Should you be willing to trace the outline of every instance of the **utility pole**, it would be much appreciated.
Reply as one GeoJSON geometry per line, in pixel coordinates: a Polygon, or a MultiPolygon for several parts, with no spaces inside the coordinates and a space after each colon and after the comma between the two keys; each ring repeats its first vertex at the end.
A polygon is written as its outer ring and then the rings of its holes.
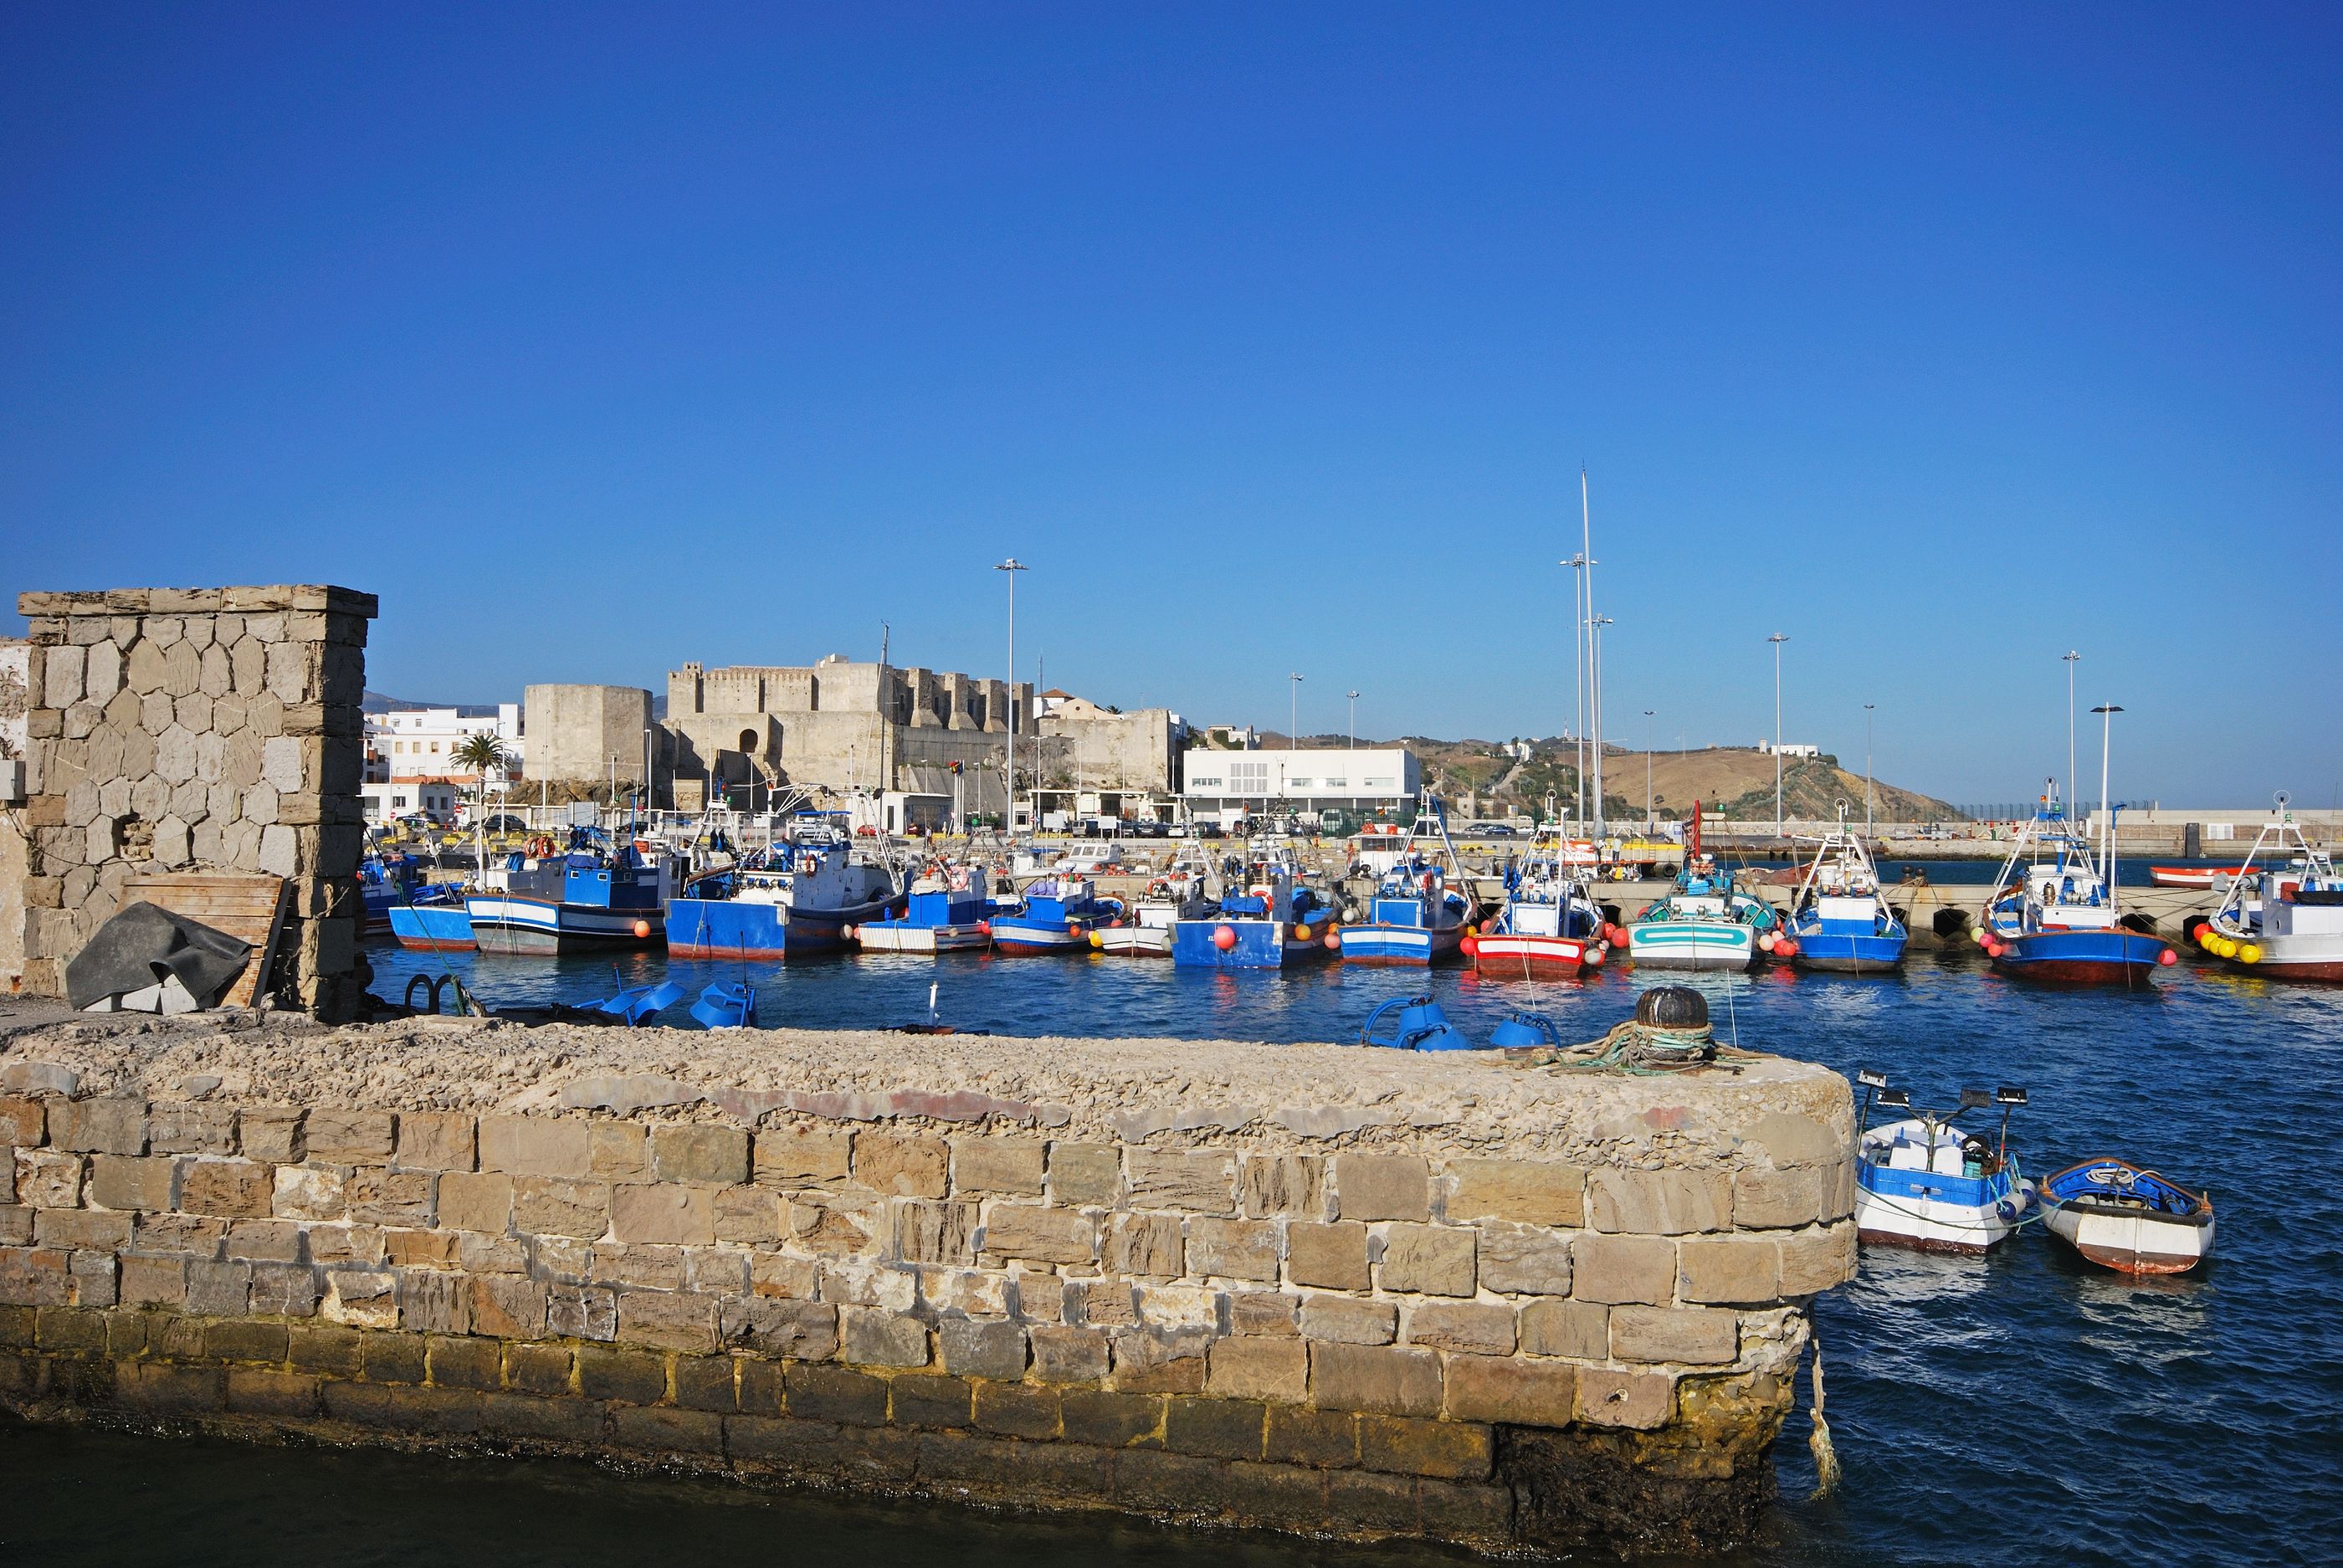
{"type": "Polygon", "coordinates": [[[2078,651],[2071,649],[2061,657],[2068,670],[2068,721],[2069,737],[2067,768],[2064,784],[2065,799],[2063,805],[2064,814],[2071,820],[2074,794],[2073,782],[2076,768],[2076,704],[2075,685],[2076,665],[2081,657],[2078,651]]]}
{"type": "Polygon", "coordinates": [[[1029,569],[1011,557],[993,568],[1009,574],[1008,611],[1008,685],[1007,711],[1008,733],[1005,783],[1006,804],[1004,820],[1013,842],[1014,815],[1014,753],[1018,713],[1015,696],[1014,653],[1014,586],[1017,573],[1029,569]]]}
{"type": "Polygon", "coordinates": [[[1299,750],[1298,724],[1298,686],[1305,678],[1299,673],[1289,673],[1290,689],[1289,750],[1299,750]]]}
{"type": "Polygon", "coordinates": [[[1355,703],[1361,693],[1353,688],[1347,692],[1349,702],[1348,741],[1350,749],[1355,750],[1355,703]]]}
{"type": "Polygon", "coordinates": [[[1775,661],[1775,723],[1774,748],[1776,762],[1776,839],[1783,836],[1784,827],[1780,660],[1781,645],[1788,640],[1787,635],[1776,632],[1767,639],[1774,647],[1775,661]]]}

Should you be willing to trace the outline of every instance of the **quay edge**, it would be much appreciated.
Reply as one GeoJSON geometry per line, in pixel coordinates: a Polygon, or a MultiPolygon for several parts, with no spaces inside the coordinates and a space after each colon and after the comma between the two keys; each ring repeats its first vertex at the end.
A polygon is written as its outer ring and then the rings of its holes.
{"type": "Polygon", "coordinates": [[[1491,1552],[1723,1548],[1749,1537],[1772,1491],[1770,1447],[1788,1410],[1812,1297],[1853,1275],[1852,1101],[1843,1078],[1781,1057],[1664,1080],[1571,1076],[1478,1058],[1210,1041],[906,1038],[898,1034],[760,1031],[751,1039],[445,1020],[337,1029],[246,1013],[155,1021],[0,1020],[0,1401],[18,1415],[673,1462],[732,1475],[1048,1509],[1090,1509],[1353,1538],[1430,1538],[1491,1552]]]}

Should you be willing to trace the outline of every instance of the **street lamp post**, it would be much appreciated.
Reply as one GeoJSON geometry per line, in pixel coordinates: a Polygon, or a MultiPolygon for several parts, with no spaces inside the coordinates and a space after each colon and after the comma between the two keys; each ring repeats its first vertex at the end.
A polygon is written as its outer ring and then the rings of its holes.
{"type": "Polygon", "coordinates": [[[2103,851],[2101,876],[2106,886],[2112,890],[2116,884],[2116,870],[2114,863],[2114,829],[2109,800],[2109,759],[2112,715],[2126,709],[2115,704],[2103,704],[2091,710],[2103,717],[2103,749],[2100,810],[2102,815],[2103,851]]]}
{"type": "Polygon", "coordinates": [[[1646,751],[1647,779],[1646,825],[1644,830],[1647,836],[1654,830],[1654,812],[1652,780],[1653,751],[1652,720],[1655,710],[1644,709],[1644,714],[1646,719],[1646,751]]]}
{"type": "Polygon", "coordinates": [[[1786,635],[1776,632],[1766,639],[1774,646],[1775,702],[1774,749],[1776,761],[1776,839],[1782,836],[1784,828],[1780,658],[1782,644],[1789,640],[1786,635]]]}
{"type": "Polygon", "coordinates": [[[1349,702],[1348,745],[1351,749],[1355,750],[1355,703],[1361,693],[1353,688],[1347,692],[1349,702]]]}
{"type": "Polygon", "coordinates": [[[2069,688],[2068,715],[2069,724],[2068,764],[2064,785],[2066,797],[2064,803],[2065,814],[2071,819],[2073,799],[2073,780],[2076,769],[2076,709],[2075,681],[2076,665],[2081,657],[2078,651],[2069,649],[2061,658],[2067,665],[2069,688]]]}
{"type": "Polygon", "coordinates": [[[1865,789],[1866,792],[1866,839],[1872,834],[1874,824],[1873,749],[1875,704],[1865,702],[1864,706],[1866,716],[1865,789]]]}
{"type": "Polygon", "coordinates": [[[1590,599],[1590,743],[1593,769],[1593,787],[1595,836],[1599,842],[1604,833],[1603,766],[1603,726],[1600,674],[1601,668],[1600,640],[1603,628],[1613,623],[1611,617],[1592,615],[1590,599]]]}
{"type": "Polygon", "coordinates": [[[1305,678],[1299,673],[1290,673],[1288,678],[1290,686],[1289,750],[1299,750],[1298,724],[1298,686],[1305,678]]]}
{"type": "Polygon", "coordinates": [[[1029,569],[1012,557],[993,568],[1009,574],[1008,617],[1008,693],[1006,716],[1008,730],[1005,780],[1005,820],[1012,839],[1014,828],[1014,760],[1017,707],[1015,700],[1014,627],[1014,586],[1017,573],[1029,569]]]}

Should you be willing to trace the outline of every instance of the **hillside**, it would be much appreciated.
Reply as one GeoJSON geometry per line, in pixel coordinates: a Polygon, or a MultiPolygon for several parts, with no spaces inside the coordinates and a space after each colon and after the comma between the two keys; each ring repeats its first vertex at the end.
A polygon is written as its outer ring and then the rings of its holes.
{"type": "MultiPolygon", "coordinates": [[[[1408,747],[1423,759],[1427,783],[1445,795],[1461,795],[1469,790],[1524,810],[1541,805],[1548,795],[1575,795],[1575,749],[1565,743],[1536,741],[1527,760],[1512,757],[1502,741],[1408,737],[1358,744],[1408,747]]],[[[1657,815],[1674,819],[1687,815],[1694,799],[1712,814],[1745,819],[1770,818],[1774,809],[1775,759],[1753,749],[1715,748],[1683,752],[1659,751],[1650,758],[1650,786],[1657,815]]],[[[1783,782],[1785,815],[1805,819],[1828,819],[1842,797],[1859,816],[1865,800],[1863,777],[1823,759],[1785,759],[1783,782]]],[[[1645,753],[1605,747],[1603,781],[1609,814],[1641,816],[1645,807],[1645,753]]],[[[1946,801],[1874,779],[1875,813],[1883,820],[1957,820],[1960,815],[1946,801]]],[[[1348,743],[1340,735],[1303,737],[1304,748],[1339,748],[1348,743]]],[[[1282,746],[1284,738],[1264,733],[1262,745],[1282,746]]]]}

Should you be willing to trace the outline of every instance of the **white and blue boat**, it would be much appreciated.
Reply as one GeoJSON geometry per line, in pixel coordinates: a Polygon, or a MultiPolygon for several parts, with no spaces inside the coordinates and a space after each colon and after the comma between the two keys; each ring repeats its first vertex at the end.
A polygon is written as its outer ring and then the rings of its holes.
{"type": "Polygon", "coordinates": [[[478,950],[497,954],[552,955],[614,948],[653,946],[663,940],[662,920],[670,890],[669,862],[632,842],[612,846],[598,831],[578,830],[568,853],[531,859],[515,853],[506,866],[484,871],[481,887],[466,897],[465,905],[478,950]]]}
{"type": "Polygon", "coordinates": [[[1331,959],[1335,955],[1335,911],[1318,890],[1309,885],[1291,861],[1259,861],[1247,871],[1242,891],[1224,891],[1215,912],[1173,921],[1172,952],[1174,966],[1232,969],[1277,969],[1331,959]]]}
{"type": "Polygon", "coordinates": [[[1861,1134],[1857,1154],[1855,1215],[1859,1242],[1979,1256],[2015,1231],[2030,1206],[2033,1195],[2006,1144],[2009,1112],[2027,1101],[2024,1089],[1967,1090],[1959,1098],[1964,1111],[2002,1106],[2002,1128],[1997,1142],[1966,1131],[1936,1112],[1913,1107],[1907,1091],[1893,1089],[1876,1072],[1857,1073],[1866,1091],[1862,1120],[1868,1121],[1873,1104],[1910,1113],[1906,1118],[1869,1128],[1861,1134]]]}
{"type": "Polygon", "coordinates": [[[855,940],[865,951],[932,952],[983,949],[990,940],[988,921],[998,909],[987,888],[988,874],[983,867],[932,865],[910,884],[904,910],[879,920],[861,922],[855,927],[855,940]]]}
{"type": "Polygon", "coordinates": [[[2177,961],[2169,943],[2124,926],[2113,870],[2112,847],[2099,854],[2083,835],[2067,825],[2059,805],[2046,804],[2022,829],[1980,912],[1976,927],[1981,943],[1998,969],[2015,977],[2074,984],[2146,986],[2157,969],[2177,961]]]}
{"type": "Polygon", "coordinates": [[[1771,935],[1779,920],[1770,904],[1738,890],[1712,854],[1692,853],[1670,892],[1650,905],[1627,926],[1629,954],[1636,967],[1700,970],[1746,969],[1756,957],[1760,937],[1771,935]]]}
{"type": "Polygon", "coordinates": [[[664,932],[669,956],[689,959],[777,960],[841,951],[852,945],[861,924],[883,920],[901,905],[890,871],[855,857],[850,839],[828,825],[801,821],[792,838],[758,851],[733,866],[702,872],[665,909],[664,932]]]}
{"type": "Polygon", "coordinates": [[[395,905],[387,912],[390,931],[400,947],[412,950],[440,951],[471,951],[477,949],[469,911],[465,902],[450,895],[437,902],[395,905]]]}
{"type": "Polygon", "coordinates": [[[1480,976],[1496,979],[1571,978],[1605,962],[1612,927],[1591,892],[1588,869],[1567,862],[1560,851],[1551,857],[1537,854],[1505,870],[1506,899],[1494,917],[1463,943],[1480,976]]]}
{"type": "Polygon", "coordinates": [[[1794,896],[1785,931],[1795,944],[1793,960],[1802,968],[1847,973],[1883,973],[1900,968],[1909,933],[1882,898],[1875,866],[1859,836],[1847,829],[1843,802],[1836,829],[1824,837],[1794,896]]]}
{"type": "Polygon", "coordinates": [[[1097,899],[1092,882],[1074,873],[1061,873],[1031,883],[1025,890],[1021,907],[994,913],[988,922],[993,951],[1011,956],[1045,956],[1091,952],[1091,931],[1124,912],[1121,902],[1097,899]]]}
{"type": "Polygon", "coordinates": [[[1475,906],[1472,898],[1450,884],[1457,879],[1457,862],[1439,802],[1427,794],[1393,861],[1383,871],[1370,901],[1367,920],[1342,928],[1339,933],[1340,956],[1345,964],[1424,967],[1457,955],[1475,906]]]}

